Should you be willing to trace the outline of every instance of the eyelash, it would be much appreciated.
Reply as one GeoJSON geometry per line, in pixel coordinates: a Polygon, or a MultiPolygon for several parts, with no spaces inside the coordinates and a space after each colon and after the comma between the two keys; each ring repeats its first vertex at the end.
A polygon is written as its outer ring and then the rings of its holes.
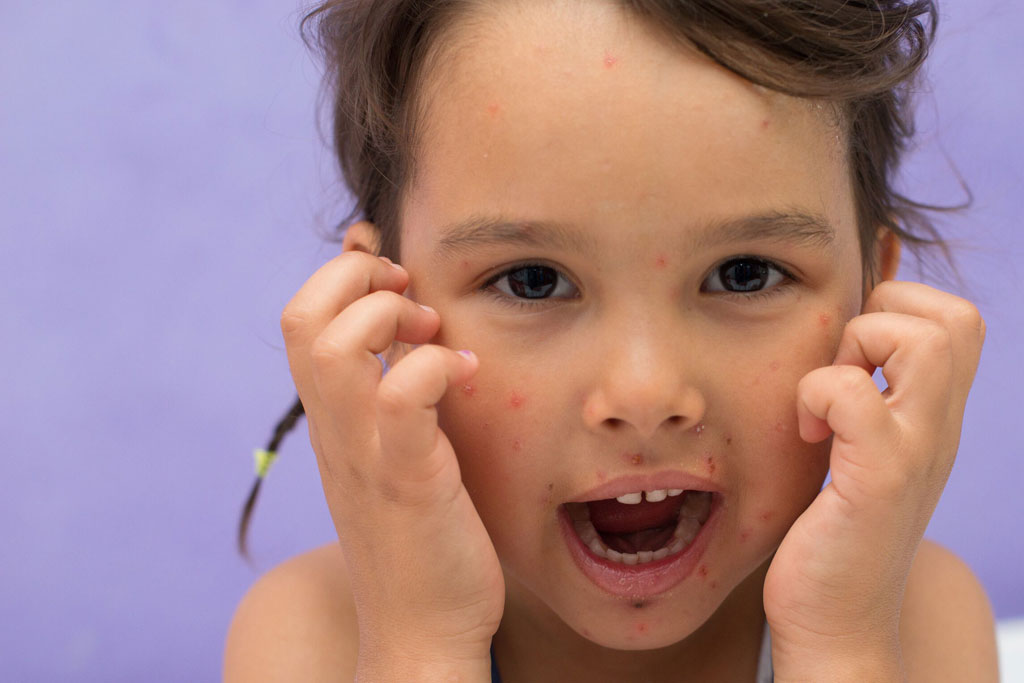
{"type": "MultiPolygon", "coordinates": [[[[735,255],[721,261],[709,270],[702,281],[701,286],[702,293],[707,293],[704,289],[704,283],[725,265],[735,261],[753,261],[764,264],[781,275],[783,280],[770,288],[749,292],[714,291],[710,293],[723,298],[748,302],[756,302],[768,300],[782,293],[790,286],[797,283],[798,279],[785,268],[774,261],[761,257],[749,255],[735,255]]],[[[549,268],[555,272],[559,278],[571,283],[568,277],[560,270],[546,263],[534,262],[523,262],[511,266],[488,278],[480,289],[501,304],[520,309],[530,309],[545,305],[550,305],[552,298],[548,297],[533,299],[510,296],[493,288],[495,283],[517,271],[528,268],[549,268]]]]}

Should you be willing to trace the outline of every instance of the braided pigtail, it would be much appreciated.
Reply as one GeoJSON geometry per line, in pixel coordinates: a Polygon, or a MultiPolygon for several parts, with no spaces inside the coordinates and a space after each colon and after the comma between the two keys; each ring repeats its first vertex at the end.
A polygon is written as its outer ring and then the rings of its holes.
{"type": "Polygon", "coordinates": [[[257,497],[263,480],[270,467],[276,459],[278,448],[285,435],[292,430],[300,418],[304,413],[304,409],[300,399],[296,398],[293,405],[275,427],[272,437],[265,449],[257,449],[254,453],[256,478],[244,505],[238,529],[238,550],[243,557],[250,560],[247,545],[247,532],[257,497]]]}

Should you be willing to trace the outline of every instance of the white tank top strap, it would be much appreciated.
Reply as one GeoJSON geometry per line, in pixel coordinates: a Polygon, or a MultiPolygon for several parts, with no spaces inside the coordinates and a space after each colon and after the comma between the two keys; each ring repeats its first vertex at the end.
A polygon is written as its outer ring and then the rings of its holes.
{"type": "Polygon", "coordinates": [[[774,679],[771,654],[771,643],[770,630],[766,622],[764,627],[756,677],[756,683],[773,683],[774,679]]]}

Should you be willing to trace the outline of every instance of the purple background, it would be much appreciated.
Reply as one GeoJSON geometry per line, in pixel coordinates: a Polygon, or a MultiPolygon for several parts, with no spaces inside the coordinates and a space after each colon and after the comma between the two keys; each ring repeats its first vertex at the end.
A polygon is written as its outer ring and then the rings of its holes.
{"type": "MultiPolygon", "coordinates": [[[[313,121],[318,72],[297,37],[298,8],[268,0],[162,3],[54,0],[46,3],[4,3],[0,11],[0,232],[2,336],[0,514],[5,522],[0,559],[0,666],[7,680],[210,680],[219,677],[224,634],[236,603],[258,574],[234,553],[234,530],[240,506],[252,480],[251,449],[261,445],[294,396],[277,323],[281,309],[310,273],[336,252],[319,238],[346,202],[313,121]]],[[[977,195],[972,212],[944,220],[946,232],[970,246],[959,254],[964,275],[989,324],[989,337],[967,415],[960,457],[928,534],[965,557],[985,583],[1000,618],[1024,614],[1021,482],[1024,462],[1019,433],[1023,373],[1015,342],[1024,332],[1019,265],[1024,243],[1017,221],[1024,184],[1024,141],[1021,134],[1024,8],[1017,2],[946,2],[941,37],[930,64],[931,88],[921,109],[922,145],[905,174],[907,191],[921,199],[954,203],[962,197],[950,160],[977,195]]],[[[252,539],[258,571],[334,537],[303,426],[286,444],[258,504],[252,539]]]]}

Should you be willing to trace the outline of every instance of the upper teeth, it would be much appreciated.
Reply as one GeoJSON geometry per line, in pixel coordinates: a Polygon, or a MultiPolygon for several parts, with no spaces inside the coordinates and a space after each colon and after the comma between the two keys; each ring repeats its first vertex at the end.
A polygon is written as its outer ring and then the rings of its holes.
{"type": "Polygon", "coordinates": [[[648,502],[658,502],[663,500],[667,497],[672,497],[677,496],[683,493],[683,489],[663,489],[659,490],[645,491],[625,494],[616,498],[618,502],[626,504],[639,504],[645,497],[648,502]]]}

